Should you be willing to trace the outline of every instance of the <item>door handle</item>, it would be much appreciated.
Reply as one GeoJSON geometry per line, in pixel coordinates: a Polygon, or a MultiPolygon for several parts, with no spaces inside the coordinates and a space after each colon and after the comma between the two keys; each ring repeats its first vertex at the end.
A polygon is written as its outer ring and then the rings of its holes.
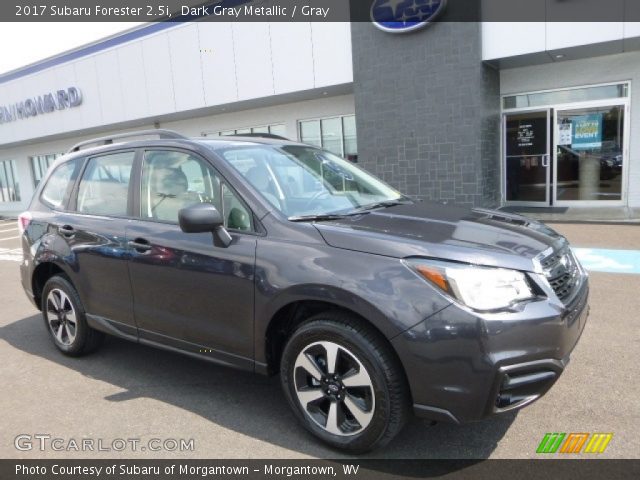
{"type": "Polygon", "coordinates": [[[59,227],[59,231],[63,236],[68,237],[72,237],[75,233],[75,229],[70,225],[64,225],[59,227]]]}
{"type": "Polygon", "coordinates": [[[549,161],[550,157],[548,154],[542,156],[542,167],[547,168],[549,167],[549,161]]]}
{"type": "Polygon", "coordinates": [[[145,239],[141,238],[137,238],[133,240],[128,242],[128,246],[140,253],[144,253],[148,252],[152,248],[148,241],[145,239]]]}

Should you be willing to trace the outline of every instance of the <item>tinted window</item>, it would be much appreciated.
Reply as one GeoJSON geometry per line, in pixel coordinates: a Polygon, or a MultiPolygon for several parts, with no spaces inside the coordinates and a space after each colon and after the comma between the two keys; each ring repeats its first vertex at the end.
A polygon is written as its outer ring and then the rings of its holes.
{"type": "Polygon", "coordinates": [[[65,195],[68,189],[75,170],[78,164],[78,160],[74,160],[62,164],[56,168],[49,178],[41,194],[41,199],[50,206],[55,208],[61,206],[64,200],[65,195]]]}
{"type": "Polygon", "coordinates": [[[145,218],[178,223],[178,210],[199,203],[211,203],[223,214],[227,228],[244,231],[252,230],[251,215],[246,207],[229,187],[223,184],[219,175],[211,166],[198,157],[185,152],[171,151],[146,151],[144,160],[141,187],[141,217],[145,218]]]}
{"type": "Polygon", "coordinates": [[[125,152],[91,158],[81,180],[78,193],[77,210],[82,213],[101,215],[126,216],[128,196],[129,182],[135,154],[134,152],[125,152]]]}

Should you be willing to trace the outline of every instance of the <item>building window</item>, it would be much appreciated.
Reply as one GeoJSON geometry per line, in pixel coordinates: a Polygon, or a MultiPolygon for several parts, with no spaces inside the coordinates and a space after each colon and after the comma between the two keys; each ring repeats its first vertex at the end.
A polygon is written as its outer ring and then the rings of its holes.
{"type": "Polygon", "coordinates": [[[20,196],[19,185],[16,175],[16,165],[14,160],[6,160],[4,161],[0,161],[0,201],[5,202],[16,202],[21,200],[20,196]]]}
{"type": "Polygon", "coordinates": [[[248,134],[265,133],[286,137],[286,129],[284,124],[270,124],[272,125],[267,125],[234,129],[214,132],[203,132],[203,136],[216,136],[239,135],[248,134]]]}
{"type": "Polygon", "coordinates": [[[57,154],[39,155],[30,157],[34,183],[34,186],[37,187],[40,182],[44,177],[48,169],[55,160],[57,158],[63,154],[57,154]]]}
{"type": "Polygon", "coordinates": [[[300,139],[304,143],[317,146],[325,149],[335,154],[345,157],[353,156],[357,155],[357,141],[355,121],[355,115],[348,115],[328,118],[300,121],[299,126],[300,139]]]}
{"type": "Polygon", "coordinates": [[[538,107],[559,104],[563,104],[617,98],[626,98],[629,94],[629,88],[627,83],[619,84],[596,86],[530,93],[507,96],[503,97],[503,109],[538,107]]]}

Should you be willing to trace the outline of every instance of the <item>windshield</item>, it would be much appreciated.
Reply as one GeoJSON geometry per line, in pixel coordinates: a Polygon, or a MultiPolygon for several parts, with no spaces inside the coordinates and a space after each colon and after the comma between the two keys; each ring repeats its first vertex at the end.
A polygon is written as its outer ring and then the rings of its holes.
{"type": "Polygon", "coordinates": [[[281,146],[261,145],[244,145],[215,150],[276,208],[289,218],[310,216],[351,213],[360,209],[384,203],[404,200],[403,195],[351,163],[333,154],[313,147],[294,145],[281,146]]]}

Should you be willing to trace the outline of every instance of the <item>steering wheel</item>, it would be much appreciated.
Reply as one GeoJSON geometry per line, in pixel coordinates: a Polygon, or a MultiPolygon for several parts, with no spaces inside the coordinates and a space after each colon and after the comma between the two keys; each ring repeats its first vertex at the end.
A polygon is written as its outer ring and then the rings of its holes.
{"type": "Polygon", "coordinates": [[[302,208],[304,209],[302,210],[307,210],[312,204],[314,202],[320,198],[324,196],[328,196],[330,192],[326,189],[321,189],[316,193],[306,202],[302,208]]]}

